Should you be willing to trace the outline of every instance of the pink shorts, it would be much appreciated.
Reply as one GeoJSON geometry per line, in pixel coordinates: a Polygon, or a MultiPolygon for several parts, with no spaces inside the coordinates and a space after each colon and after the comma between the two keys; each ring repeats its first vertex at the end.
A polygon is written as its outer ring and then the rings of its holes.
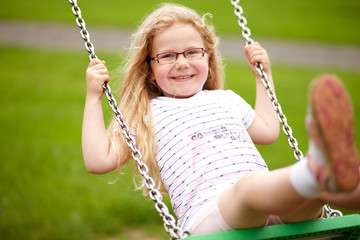
{"type": "MultiPolygon", "coordinates": [[[[228,225],[223,218],[222,214],[220,213],[219,204],[219,197],[218,197],[206,204],[202,207],[197,215],[196,214],[195,220],[192,225],[190,231],[192,235],[208,234],[211,233],[229,231],[235,230],[228,225]]],[[[280,218],[276,215],[270,215],[265,225],[266,226],[274,225],[279,224],[283,224],[280,218]]],[[[322,211],[317,219],[322,218],[323,212],[322,211]]]]}

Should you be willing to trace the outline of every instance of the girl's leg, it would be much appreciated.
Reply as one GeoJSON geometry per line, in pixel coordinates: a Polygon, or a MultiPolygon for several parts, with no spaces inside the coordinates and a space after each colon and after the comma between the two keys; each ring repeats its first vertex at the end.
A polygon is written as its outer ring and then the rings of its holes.
{"type": "Polygon", "coordinates": [[[270,213],[279,215],[284,222],[297,222],[316,218],[320,212],[323,202],[318,199],[328,200],[332,203],[350,202],[354,204],[360,195],[359,178],[359,161],[354,142],[352,109],[350,99],[343,85],[334,76],[328,75],[320,78],[313,84],[310,94],[311,111],[309,129],[311,141],[307,159],[298,163],[293,166],[273,171],[269,173],[254,173],[243,176],[237,183],[222,194],[219,201],[220,210],[226,222],[232,227],[237,229],[264,226],[270,213]],[[325,192],[348,192],[335,195],[325,192]]]}
{"type": "Polygon", "coordinates": [[[307,221],[317,219],[322,217],[323,216],[324,208],[323,208],[325,203],[321,200],[307,200],[309,201],[300,206],[296,207],[294,207],[294,211],[284,214],[278,216],[280,220],[284,223],[293,223],[307,221]]]}
{"type": "Polygon", "coordinates": [[[256,227],[265,226],[268,218],[270,214],[282,216],[289,219],[292,214],[300,211],[300,209],[307,209],[308,214],[301,217],[300,221],[314,219],[320,213],[323,203],[317,201],[313,204],[314,201],[306,199],[296,192],[290,181],[290,176],[293,166],[275,170],[268,173],[256,172],[242,176],[237,183],[225,191],[220,197],[219,205],[221,214],[228,225],[235,229],[251,228],[256,227]]]}

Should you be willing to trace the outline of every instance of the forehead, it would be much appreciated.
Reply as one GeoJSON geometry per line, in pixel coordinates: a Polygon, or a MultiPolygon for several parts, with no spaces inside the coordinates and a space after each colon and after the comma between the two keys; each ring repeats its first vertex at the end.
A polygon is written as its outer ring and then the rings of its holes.
{"type": "Polygon", "coordinates": [[[167,51],[174,51],[176,52],[183,51],[190,48],[197,47],[204,47],[204,45],[202,37],[198,30],[194,26],[187,24],[176,23],[167,28],[160,31],[155,34],[153,39],[152,46],[152,54],[167,51]]]}

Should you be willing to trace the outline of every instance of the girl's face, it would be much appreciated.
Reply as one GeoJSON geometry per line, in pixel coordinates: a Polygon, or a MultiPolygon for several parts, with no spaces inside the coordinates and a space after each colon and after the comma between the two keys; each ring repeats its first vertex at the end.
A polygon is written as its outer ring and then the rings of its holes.
{"type": "MultiPolygon", "coordinates": [[[[171,63],[159,63],[156,59],[152,59],[150,63],[152,71],[151,80],[156,81],[165,96],[170,97],[185,98],[190,97],[202,90],[208,76],[208,72],[209,68],[208,63],[208,55],[205,53],[203,57],[194,59],[190,59],[193,52],[189,52],[186,60],[183,54],[177,54],[177,58],[175,62],[171,63]]],[[[153,38],[151,57],[155,57],[159,54],[169,52],[178,53],[186,51],[190,49],[199,48],[205,49],[201,35],[192,25],[177,23],[159,32],[153,38]]],[[[169,56],[163,56],[166,58],[169,56]]]]}

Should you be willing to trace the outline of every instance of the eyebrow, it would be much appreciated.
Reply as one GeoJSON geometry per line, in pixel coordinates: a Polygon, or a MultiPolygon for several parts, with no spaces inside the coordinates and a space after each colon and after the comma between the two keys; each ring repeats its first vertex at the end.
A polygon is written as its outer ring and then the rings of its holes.
{"type": "Polygon", "coordinates": [[[185,51],[195,48],[202,48],[206,49],[205,48],[204,46],[195,46],[191,45],[191,47],[184,48],[186,49],[181,51],[171,50],[163,50],[159,51],[156,53],[154,54],[156,55],[162,53],[174,53],[174,52],[176,53],[185,51]]]}

